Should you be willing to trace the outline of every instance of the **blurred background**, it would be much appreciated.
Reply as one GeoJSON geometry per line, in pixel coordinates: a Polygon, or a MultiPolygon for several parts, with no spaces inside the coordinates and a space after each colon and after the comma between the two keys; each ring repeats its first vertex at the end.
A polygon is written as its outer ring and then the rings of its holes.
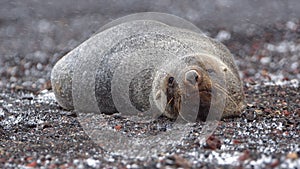
{"type": "MultiPolygon", "coordinates": [[[[166,0],[153,1],[145,0],[87,0],[83,1],[79,0],[49,0],[45,1],[33,0],[0,0],[0,74],[1,76],[0,87],[14,87],[37,89],[49,87],[49,79],[51,70],[54,64],[65,54],[85,40],[106,23],[122,16],[133,13],[151,11],[168,13],[173,14],[186,19],[192,22],[209,35],[222,41],[231,48],[234,54],[241,58],[247,55],[257,55],[257,52],[253,52],[244,45],[239,45],[232,47],[232,43],[226,44],[226,40],[230,39],[242,42],[250,48],[254,46],[257,40],[261,39],[267,28],[269,34],[275,33],[270,40],[276,42],[281,42],[283,34],[286,36],[286,29],[292,31],[288,35],[297,39],[299,35],[298,19],[300,15],[300,4],[298,0],[242,0],[188,0],[184,1],[166,0]],[[236,51],[241,47],[244,51],[236,51]]],[[[299,72],[297,60],[300,56],[295,56],[290,64],[294,64],[295,69],[299,72]]],[[[277,60],[266,58],[261,62],[266,63],[277,60]]],[[[251,70],[241,75],[251,75],[251,70]]],[[[244,65],[238,63],[240,68],[244,65]]],[[[275,43],[272,47],[276,47],[275,43]]]]}

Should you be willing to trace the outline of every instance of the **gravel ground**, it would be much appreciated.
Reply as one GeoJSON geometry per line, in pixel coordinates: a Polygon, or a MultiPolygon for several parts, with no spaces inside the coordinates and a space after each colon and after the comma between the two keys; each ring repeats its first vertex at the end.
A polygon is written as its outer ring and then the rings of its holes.
{"type": "MultiPolygon", "coordinates": [[[[0,10],[0,14],[8,13],[7,17],[0,17],[0,107],[0,168],[7,168],[150,168],[300,168],[300,88],[299,84],[300,74],[300,17],[291,18],[254,27],[249,26],[241,32],[229,27],[224,27],[220,24],[203,29],[207,34],[223,42],[232,52],[235,56],[244,85],[246,95],[247,107],[239,118],[221,120],[217,129],[204,145],[200,145],[198,138],[202,125],[195,125],[180,145],[163,151],[150,157],[131,158],[125,155],[120,156],[112,152],[108,152],[100,146],[94,143],[83,130],[74,112],[63,110],[54,99],[49,79],[52,67],[62,56],[89,37],[102,25],[111,18],[101,12],[94,11],[87,13],[68,13],[62,9],[65,18],[59,18],[44,14],[42,11],[35,13],[14,3],[8,3],[0,10]]],[[[134,130],[135,123],[127,124],[128,120],[115,115],[105,117],[111,124],[116,132],[125,130],[123,126],[127,125],[127,129],[134,130]]],[[[143,10],[147,10],[141,6],[133,4],[132,8],[139,8],[139,10],[122,11],[114,16],[143,10]]],[[[148,127],[148,133],[163,134],[163,129],[158,131],[155,127],[148,127]]],[[[32,5],[31,1],[22,2],[28,6],[32,5]]],[[[174,13],[180,13],[176,7],[174,13]]]]}

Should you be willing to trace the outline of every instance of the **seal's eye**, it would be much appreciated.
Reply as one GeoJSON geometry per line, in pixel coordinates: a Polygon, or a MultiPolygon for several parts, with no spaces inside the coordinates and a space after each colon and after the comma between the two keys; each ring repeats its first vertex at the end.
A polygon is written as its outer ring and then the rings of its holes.
{"type": "Polygon", "coordinates": [[[168,82],[169,85],[172,85],[174,81],[174,77],[169,77],[168,82]]]}
{"type": "Polygon", "coordinates": [[[206,70],[209,74],[215,73],[217,72],[213,69],[210,69],[210,68],[206,70]]]}
{"type": "Polygon", "coordinates": [[[201,78],[197,71],[193,70],[189,70],[191,71],[186,72],[185,77],[185,81],[188,82],[193,85],[196,85],[196,83],[199,83],[200,78],[201,78]]]}

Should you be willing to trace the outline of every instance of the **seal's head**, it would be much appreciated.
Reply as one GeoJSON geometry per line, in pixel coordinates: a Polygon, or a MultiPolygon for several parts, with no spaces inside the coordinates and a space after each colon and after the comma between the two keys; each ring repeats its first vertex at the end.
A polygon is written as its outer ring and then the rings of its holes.
{"type": "Polygon", "coordinates": [[[197,55],[183,58],[180,62],[171,66],[164,73],[159,73],[154,79],[154,88],[153,92],[154,96],[154,101],[162,113],[168,117],[173,119],[178,117],[178,115],[189,121],[205,121],[210,113],[212,106],[215,114],[217,113],[222,115],[228,105],[233,107],[233,109],[238,109],[232,106],[237,105],[235,100],[231,96],[231,91],[226,87],[232,85],[227,83],[227,78],[233,76],[229,69],[220,59],[207,55],[197,55]],[[228,103],[225,102],[228,98],[228,103]]]}
{"type": "MultiPolygon", "coordinates": [[[[181,86],[179,82],[173,76],[169,75],[163,80],[164,82],[163,92],[166,97],[166,103],[164,113],[167,117],[175,119],[180,113],[184,113],[181,109],[187,109],[188,107],[184,108],[182,106],[183,103],[189,102],[188,104],[195,107],[189,107],[190,109],[197,107],[197,114],[196,120],[200,120],[205,121],[206,118],[209,111],[211,100],[211,81],[209,77],[206,72],[204,72],[196,67],[190,67],[190,69],[186,70],[183,75],[182,81],[184,86],[181,86]]],[[[194,113],[188,112],[192,114],[194,113]]]]}

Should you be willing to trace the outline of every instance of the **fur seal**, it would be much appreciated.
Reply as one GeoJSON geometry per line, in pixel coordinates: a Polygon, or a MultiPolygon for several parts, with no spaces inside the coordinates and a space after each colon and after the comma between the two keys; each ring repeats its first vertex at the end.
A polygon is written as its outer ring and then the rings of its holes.
{"type": "MultiPolygon", "coordinates": [[[[223,105],[221,118],[239,115],[244,105],[244,94],[242,84],[232,55],[224,45],[192,28],[178,27],[178,23],[174,25],[161,19],[153,19],[143,17],[138,19],[126,19],[103,28],[97,33],[70,52],[55,64],[51,74],[52,88],[59,104],[66,109],[78,109],[89,112],[99,112],[109,114],[125,111],[133,107],[138,112],[157,111],[171,118],[176,118],[180,113],[188,114],[190,106],[196,109],[196,120],[205,121],[211,108],[223,105]],[[224,97],[219,97],[219,93],[224,97]],[[155,109],[151,109],[154,105],[155,109]]],[[[168,14],[167,18],[175,19],[168,14]]],[[[159,14],[160,17],[167,14],[159,14]]]]}

